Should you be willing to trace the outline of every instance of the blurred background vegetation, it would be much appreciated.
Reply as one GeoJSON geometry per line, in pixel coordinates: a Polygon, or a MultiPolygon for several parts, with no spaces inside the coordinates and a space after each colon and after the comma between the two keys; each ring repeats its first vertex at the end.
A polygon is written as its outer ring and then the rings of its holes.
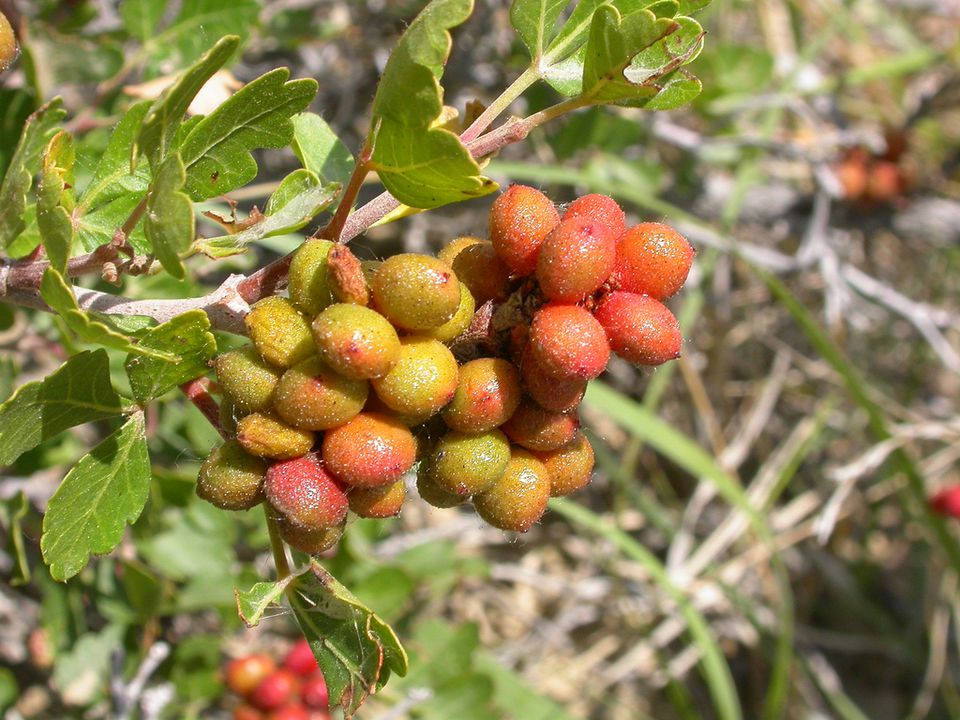
{"type": "MultiPolygon", "coordinates": [[[[543,129],[504,151],[487,169],[498,181],[536,184],[561,203],[587,191],[611,194],[634,220],[667,220],[699,249],[692,280],[671,305],[685,327],[685,356],[653,372],[615,362],[588,394],[582,420],[599,453],[595,481],[520,539],[485,526],[473,513],[409,503],[396,521],[355,521],[328,567],[394,626],[412,653],[412,672],[367,702],[359,717],[437,719],[712,718],[738,698],[745,717],[960,718],[960,668],[957,528],[929,512],[926,497],[960,480],[960,9],[956,0],[716,0],[697,16],[708,32],[705,50],[691,69],[704,80],[704,94],[680,112],[592,109],[543,129]]],[[[270,573],[268,541],[259,512],[227,515],[195,500],[192,483],[217,434],[183,398],[173,394],[148,410],[151,452],[156,462],[151,501],[116,553],[95,562],[67,586],[52,582],[38,557],[41,511],[68,466],[110,428],[93,425],[62,436],[0,471],[0,523],[9,533],[0,560],[0,703],[9,718],[111,717],[138,671],[150,674],[124,718],[229,718],[218,674],[225,659],[257,648],[280,653],[297,631],[284,613],[245,631],[237,618],[232,591],[270,573]]],[[[223,93],[281,64],[321,84],[314,106],[353,149],[366,134],[368,106],[390,47],[423,4],[420,0],[185,0],[178,2],[87,0],[1,1],[19,16],[24,53],[0,81],[0,170],[6,165],[25,117],[43,100],[64,96],[82,167],[92,167],[119,113],[228,32],[244,36],[243,54],[220,81],[223,93]]],[[[503,0],[477,0],[474,16],[454,33],[454,52],[446,74],[447,105],[490,100],[515,77],[524,60],[503,0]]],[[[0,305],[0,401],[20,384],[48,373],[75,350],[54,318],[0,305]]],[[[489,197],[412,217],[367,233],[352,245],[370,256],[435,249],[459,234],[485,234],[489,197]]],[[[264,240],[245,256],[218,263],[193,258],[189,281],[134,277],[122,292],[141,297],[200,295],[229,272],[246,272],[295,247],[297,237],[264,240]]],[[[262,154],[258,182],[231,195],[243,211],[262,201],[297,160],[288,151],[262,154]]],[[[516,102],[517,115],[552,102],[545,87],[516,102]]]]}

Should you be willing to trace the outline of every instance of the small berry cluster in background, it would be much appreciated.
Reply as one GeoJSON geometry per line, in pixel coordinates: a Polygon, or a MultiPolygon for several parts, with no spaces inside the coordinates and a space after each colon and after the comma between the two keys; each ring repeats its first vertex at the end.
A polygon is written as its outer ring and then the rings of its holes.
{"type": "Polygon", "coordinates": [[[470,501],[483,520],[502,530],[525,532],[542,517],[550,497],[566,495],[588,484],[595,460],[591,444],[579,429],[577,409],[589,381],[604,372],[612,351],[633,364],[655,366],[679,356],[682,339],[678,322],[663,302],[682,288],[695,252],[683,237],[666,225],[648,222],[627,228],[623,210],[610,197],[589,194],[572,202],[561,215],[551,200],[534,188],[514,184],[491,207],[489,239],[465,237],[452,240],[436,257],[403,253],[379,262],[360,262],[345,246],[310,238],[291,259],[287,297],[273,296],[258,302],[245,319],[252,345],[221,354],[215,364],[221,395],[221,428],[230,437],[201,466],[197,494],[221,508],[243,511],[265,500],[286,543],[307,553],[319,553],[338,542],[349,510],[367,519],[397,515],[407,495],[403,475],[419,461],[417,487],[424,501],[441,508],[470,501]]]}
{"type": "Polygon", "coordinates": [[[233,708],[233,720],[330,720],[327,686],[307,641],[301,638],[290,648],[279,668],[269,655],[261,653],[250,654],[230,661],[225,668],[225,678],[228,689],[237,696],[239,701],[233,708]]]}

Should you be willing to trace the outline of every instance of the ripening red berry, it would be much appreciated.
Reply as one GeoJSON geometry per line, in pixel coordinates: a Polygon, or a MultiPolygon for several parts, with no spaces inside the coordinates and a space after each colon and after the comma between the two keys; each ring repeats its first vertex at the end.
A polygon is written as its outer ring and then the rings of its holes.
{"type": "Polygon", "coordinates": [[[245,697],[251,693],[261,681],[275,670],[276,666],[272,658],[264,654],[256,653],[231,660],[226,667],[225,678],[227,687],[236,694],[245,697]]]}
{"type": "Polygon", "coordinates": [[[267,472],[264,491],[269,503],[294,525],[309,530],[337,526],[343,521],[348,510],[347,496],[342,488],[312,454],[298,458],[274,463],[267,472]]]}
{"type": "Polygon", "coordinates": [[[560,379],[552,377],[545,372],[533,357],[528,346],[522,356],[521,367],[521,373],[525,390],[532,399],[543,408],[556,412],[565,412],[575,409],[580,403],[584,395],[588,381],[579,379],[560,379]]]}
{"type": "Polygon", "coordinates": [[[562,220],[578,217],[589,218],[596,220],[611,230],[615,237],[619,237],[626,229],[626,222],[624,212],[612,198],[601,194],[589,194],[580,197],[570,203],[562,216],[562,220]]]}
{"type": "Polygon", "coordinates": [[[542,308],[535,314],[531,324],[528,346],[533,357],[547,374],[560,379],[573,380],[588,380],[596,377],[602,373],[608,361],[610,349],[604,329],[591,313],[579,306],[573,305],[550,304],[542,308]]]}
{"type": "Polygon", "coordinates": [[[617,252],[617,235],[600,221],[587,217],[574,216],[559,223],[547,236],[541,245],[537,260],[536,275],[542,291],[548,299],[559,302],[576,303],[593,293],[607,280],[613,270],[617,252]]]}
{"type": "Polygon", "coordinates": [[[328,691],[324,677],[321,672],[317,671],[309,678],[304,683],[301,690],[301,698],[304,704],[309,708],[319,710],[327,710],[329,701],[328,691]]]}
{"type": "Polygon", "coordinates": [[[629,292],[648,295],[659,300],[667,299],[679,291],[686,279],[692,264],[694,251],[685,238],[672,228],[660,223],[641,223],[627,230],[617,241],[617,254],[613,276],[619,289],[629,292]]]}
{"type": "Polygon", "coordinates": [[[232,716],[233,720],[265,720],[265,716],[262,712],[248,704],[242,704],[237,706],[233,709],[232,716]]]}
{"type": "Polygon", "coordinates": [[[249,697],[250,704],[263,711],[269,711],[277,709],[285,705],[294,699],[299,690],[299,679],[288,670],[278,669],[263,679],[252,692],[249,697]]]}
{"type": "Polygon", "coordinates": [[[416,441],[410,430],[398,420],[385,414],[370,412],[363,412],[340,426],[327,431],[322,442],[322,457],[326,469],[342,482],[353,487],[378,487],[390,485],[412,466],[416,459],[416,441]]]}
{"type": "Polygon", "coordinates": [[[520,276],[532,274],[536,268],[538,251],[545,237],[559,222],[559,215],[552,201],[540,191],[525,185],[511,185],[492,205],[489,218],[489,234],[494,250],[512,272],[520,276]]]}
{"type": "Polygon", "coordinates": [[[501,428],[513,443],[533,451],[546,452],[556,450],[574,439],[579,427],[579,421],[575,413],[559,413],[546,410],[528,399],[524,399],[514,414],[501,428]]]}
{"type": "Polygon", "coordinates": [[[682,340],[678,321],[667,307],[651,297],[625,292],[613,292],[606,296],[596,309],[594,315],[606,332],[611,350],[629,362],[640,365],[658,365],[679,357],[682,340]]]}
{"type": "Polygon", "coordinates": [[[267,720],[311,720],[309,712],[303,705],[296,703],[290,703],[272,711],[267,716],[267,720]]]}
{"type": "Polygon", "coordinates": [[[943,516],[955,518],[960,518],[960,484],[944,488],[935,494],[930,500],[930,506],[933,511],[943,516]]]}
{"type": "Polygon", "coordinates": [[[286,655],[283,662],[283,667],[297,675],[303,677],[307,677],[317,671],[318,667],[317,661],[306,639],[302,638],[295,642],[286,655]]]}

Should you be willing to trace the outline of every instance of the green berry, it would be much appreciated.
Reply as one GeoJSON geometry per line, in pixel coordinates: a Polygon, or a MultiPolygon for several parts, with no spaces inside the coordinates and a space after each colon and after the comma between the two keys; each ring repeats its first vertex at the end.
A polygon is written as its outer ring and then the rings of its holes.
{"type": "Polygon", "coordinates": [[[530,450],[545,452],[557,449],[573,439],[579,427],[579,423],[575,413],[561,413],[549,411],[537,405],[529,399],[524,399],[514,414],[501,428],[514,443],[530,450]]]}
{"type": "Polygon", "coordinates": [[[457,255],[463,250],[475,244],[486,242],[482,238],[471,236],[461,236],[447,243],[437,254],[437,258],[452,266],[457,255]]]}
{"type": "Polygon", "coordinates": [[[454,271],[461,283],[469,288],[477,303],[481,305],[486,302],[501,300],[507,298],[510,270],[496,253],[491,242],[483,241],[465,248],[457,254],[452,263],[454,271]]]}
{"type": "Polygon", "coordinates": [[[379,413],[363,412],[345,423],[326,432],[322,444],[322,456],[325,467],[340,481],[352,487],[380,487],[392,484],[413,466],[416,458],[417,446],[415,438],[409,429],[397,419],[379,413]]]}
{"type": "Polygon", "coordinates": [[[4,71],[11,65],[18,55],[18,47],[15,34],[10,23],[4,14],[0,11],[0,72],[4,71]]]}
{"type": "Polygon", "coordinates": [[[394,328],[384,317],[372,309],[355,304],[340,303],[329,306],[317,315],[312,324],[313,337],[321,358],[336,371],[348,378],[361,379],[379,377],[385,374],[397,359],[400,351],[400,341],[394,328]]]}
{"type": "Polygon", "coordinates": [[[313,530],[337,526],[342,523],[348,510],[348,501],[344,489],[325,469],[315,456],[308,455],[298,458],[274,462],[267,471],[264,487],[264,493],[270,505],[292,524],[302,529],[313,530]]]}
{"type": "Polygon", "coordinates": [[[505,469],[510,456],[510,445],[506,436],[499,429],[486,432],[469,434],[452,431],[443,436],[436,444],[428,460],[431,479],[439,489],[464,498],[485,491],[497,481],[505,469]]]}
{"type": "Polygon", "coordinates": [[[404,480],[400,479],[386,486],[367,488],[354,488],[348,495],[350,510],[360,517],[374,519],[393,517],[399,514],[406,495],[406,488],[404,480]]]}
{"type": "Polygon", "coordinates": [[[262,488],[267,470],[267,464],[264,460],[249,455],[238,442],[231,440],[214,449],[202,464],[199,472],[196,490],[198,496],[219,508],[229,510],[246,510],[260,503],[263,499],[262,488]]]}
{"type": "Polygon", "coordinates": [[[292,427],[271,414],[263,413],[253,413],[242,418],[237,425],[237,439],[247,452],[254,456],[275,459],[288,459],[302,456],[311,450],[315,440],[313,432],[292,427]]]}
{"type": "Polygon", "coordinates": [[[515,449],[502,475],[490,489],[474,497],[473,503],[480,517],[493,526],[506,531],[526,532],[540,519],[545,512],[550,495],[550,478],[547,467],[530,452],[520,449],[515,449]]]}
{"type": "Polygon", "coordinates": [[[465,498],[441,489],[433,478],[433,471],[428,461],[422,461],[418,470],[417,481],[418,494],[425,502],[434,507],[442,509],[454,507],[463,503],[465,498]]]}
{"type": "Polygon", "coordinates": [[[401,338],[401,350],[397,361],[384,377],[370,380],[378,396],[388,408],[414,422],[423,422],[446,406],[455,395],[458,379],[458,366],[456,360],[448,348],[437,340],[414,336],[401,338]]]}
{"type": "Polygon", "coordinates": [[[333,302],[327,274],[327,260],[329,251],[334,247],[334,243],[327,240],[313,238],[305,241],[297,250],[292,258],[288,273],[288,291],[291,301],[297,308],[311,318],[333,302]]]}
{"type": "Polygon", "coordinates": [[[515,411],[520,403],[521,393],[519,373],[513,363],[497,358],[480,358],[468,362],[460,367],[458,385],[453,399],[443,411],[443,419],[450,428],[463,432],[481,432],[493,429],[504,423],[515,411]]]}
{"type": "Polygon", "coordinates": [[[257,302],[245,318],[245,325],[256,349],[266,361],[280,368],[288,368],[314,354],[316,350],[307,319],[289,300],[278,296],[271,296],[257,302]]]}
{"type": "Polygon", "coordinates": [[[215,361],[215,368],[219,385],[225,398],[230,400],[238,413],[243,414],[265,410],[270,406],[281,372],[264,361],[250,345],[220,354],[215,361]]]}
{"type": "Polygon", "coordinates": [[[461,303],[460,284],[450,266],[437,258],[417,254],[408,253],[395,255],[382,262],[373,275],[371,286],[374,303],[379,311],[398,327],[407,330],[425,330],[438,327],[452,318],[461,303]]]}
{"type": "Polygon", "coordinates": [[[548,452],[535,454],[544,464],[549,473],[551,481],[551,496],[556,497],[567,495],[584,487],[589,484],[594,464],[594,453],[590,442],[582,432],[578,432],[572,441],[556,450],[548,452]]]}
{"type": "Polygon", "coordinates": [[[347,378],[337,373],[316,356],[306,360],[286,371],[280,379],[275,393],[274,408],[282,419],[296,428],[316,431],[329,429],[341,425],[359,413],[367,399],[369,387],[367,381],[347,378]]]}
{"type": "Polygon", "coordinates": [[[461,301],[455,314],[450,320],[436,328],[421,331],[423,335],[437,340],[445,344],[450,344],[466,331],[470,325],[476,309],[474,299],[466,285],[462,283],[460,285],[461,301]]]}

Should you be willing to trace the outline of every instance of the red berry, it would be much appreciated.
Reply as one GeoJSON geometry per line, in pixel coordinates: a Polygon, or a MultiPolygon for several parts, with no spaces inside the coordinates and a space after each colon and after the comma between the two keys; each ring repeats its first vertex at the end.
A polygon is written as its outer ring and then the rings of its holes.
{"type": "Polygon", "coordinates": [[[627,230],[618,240],[614,277],[620,289],[629,292],[649,295],[659,300],[665,299],[675,294],[684,284],[692,264],[694,251],[685,238],[672,228],[660,223],[642,223],[627,230]]]}
{"type": "Polygon", "coordinates": [[[615,237],[619,237],[626,229],[626,224],[624,212],[612,198],[599,194],[589,194],[578,198],[569,204],[561,220],[565,220],[576,217],[595,219],[600,222],[612,231],[615,237]]]}
{"type": "Polygon", "coordinates": [[[328,691],[324,677],[321,672],[317,671],[308,679],[304,683],[301,690],[301,698],[303,702],[308,708],[322,710],[327,710],[329,701],[328,691]]]}
{"type": "Polygon", "coordinates": [[[326,432],[322,444],[322,455],[326,468],[341,481],[353,487],[379,487],[391,485],[414,464],[416,457],[416,440],[408,428],[398,420],[385,414],[370,412],[363,412],[346,423],[326,432]]]}
{"type": "Polygon", "coordinates": [[[559,223],[559,215],[553,203],[546,195],[531,187],[520,185],[513,185],[495,200],[491,208],[489,222],[490,237],[494,250],[513,273],[520,276],[528,275],[534,272],[541,243],[547,235],[559,223]]]}
{"type": "Polygon", "coordinates": [[[574,303],[582,300],[595,291],[607,280],[614,267],[617,250],[617,235],[599,221],[588,217],[574,217],[562,221],[547,236],[541,245],[537,261],[536,275],[544,295],[553,301],[574,303]]]}
{"type": "Polygon", "coordinates": [[[610,349],[603,327],[586,309],[575,305],[550,304],[542,308],[535,314],[531,324],[528,346],[533,357],[547,374],[565,380],[588,380],[596,377],[602,373],[608,361],[610,349]]]}
{"type": "Polygon", "coordinates": [[[264,488],[267,499],[290,523],[304,529],[315,529],[339,525],[344,519],[348,510],[348,501],[344,491],[312,454],[299,458],[274,463],[267,472],[264,488]]]}
{"type": "Polygon", "coordinates": [[[310,715],[308,711],[303,705],[297,704],[288,704],[269,713],[266,720],[310,720],[310,715]]]}
{"type": "Polygon", "coordinates": [[[960,485],[954,485],[945,488],[936,493],[930,500],[930,506],[933,511],[943,516],[955,518],[960,518],[960,485]]]}
{"type": "Polygon", "coordinates": [[[625,292],[613,292],[606,296],[594,312],[595,316],[606,332],[611,350],[629,362],[640,365],[657,365],[679,357],[682,340],[678,321],[666,306],[651,297],[625,292]]]}
{"type": "Polygon", "coordinates": [[[265,715],[252,706],[246,704],[242,704],[235,707],[232,714],[233,720],[265,720],[265,715]]]}
{"type": "Polygon", "coordinates": [[[278,669],[266,677],[258,684],[249,697],[251,704],[263,711],[275,710],[282,707],[291,701],[299,691],[299,679],[291,672],[284,669],[278,669]]]}
{"type": "Polygon", "coordinates": [[[264,654],[257,653],[230,660],[226,668],[226,683],[228,688],[235,693],[244,697],[253,691],[261,681],[275,670],[276,666],[272,658],[264,654]]]}
{"type": "Polygon", "coordinates": [[[547,374],[533,357],[528,347],[522,356],[521,373],[527,394],[538,404],[545,409],[557,412],[566,412],[574,409],[580,404],[587,386],[587,380],[575,379],[557,379],[547,374]]]}
{"type": "Polygon", "coordinates": [[[301,638],[291,647],[284,659],[283,663],[283,667],[299,676],[306,677],[317,671],[318,667],[317,661],[306,639],[301,638]]]}

